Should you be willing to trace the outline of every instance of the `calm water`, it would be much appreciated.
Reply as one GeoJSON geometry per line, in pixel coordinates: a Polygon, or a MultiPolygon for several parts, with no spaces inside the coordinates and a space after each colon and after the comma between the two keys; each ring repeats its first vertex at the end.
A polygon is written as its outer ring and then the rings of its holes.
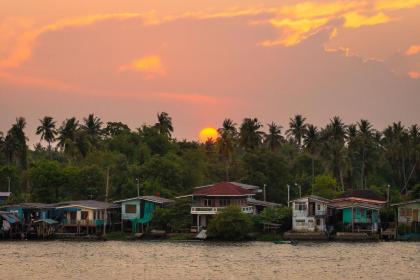
{"type": "Polygon", "coordinates": [[[306,243],[295,246],[256,242],[250,243],[228,244],[154,242],[74,242],[52,241],[50,242],[0,242],[0,279],[162,279],[313,279],[420,279],[420,243],[404,243],[400,242],[386,243],[306,243]]]}

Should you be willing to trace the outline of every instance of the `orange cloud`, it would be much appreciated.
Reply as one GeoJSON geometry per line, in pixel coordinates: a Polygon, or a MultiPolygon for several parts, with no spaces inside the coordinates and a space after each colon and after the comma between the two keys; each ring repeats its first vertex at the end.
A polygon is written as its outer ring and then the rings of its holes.
{"type": "Polygon", "coordinates": [[[137,71],[142,73],[148,79],[152,79],[158,76],[162,76],[166,74],[166,71],[161,62],[161,60],[160,56],[156,55],[149,55],[151,56],[146,56],[138,59],[127,65],[123,65],[119,67],[119,71],[121,72],[130,71],[137,71]]]}
{"type": "MultiPolygon", "coordinates": [[[[293,5],[266,7],[254,7],[227,9],[218,11],[191,11],[169,16],[158,17],[155,12],[135,13],[121,13],[99,14],[75,18],[63,19],[41,27],[30,30],[21,34],[16,41],[16,45],[11,53],[6,58],[0,59],[0,68],[17,68],[32,55],[32,50],[38,38],[46,33],[62,30],[67,27],[80,27],[107,20],[120,20],[136,18],[142,19],[144,25],[155,25],[187,18],[199,20],[207,19],[224,18],[267,15],[265,19],[258,19],[261,23],[268,24],[279,30],[279,38],[265,40],[259,44],[265,46],[274,46],[278,45],[293,46],[324,29],[338,26],[329,26],[330,21],[344,19],[344,28],[357,28],[362,26],[379,24],[387,22],[391,19],[383,12],[416,7],[420,4],[420,0],[378,0],[372,4],[367,1],[352,0],[348,1],[337,0],[328,3],[322,2],[309,1],[293,5]],[[373,14],[373,16],[364,16],[364,14],[373,14]]],[[[7,36],[0,33],[0,37],[7,36]]]]}
{"type": "Polygon", "coordinates": [[[325,26],[328,21],[328,18],[312,19],[308,19],[292,20],[287,18],[287,19],[278,20],[274,19],[270,21],[271,25],[277,28],[282,29],[282,33],[279,39],[273,40],[268,40],[261,42],[261,46],[273,46],[278,45],[291,46],[295,45],[299,43],[305,39],[316,33],[320,30],[320,27],[325,26]]]}
{"type": "Polygon", "coordinates": [[[33,47],[37,39],[43,34],[48,32],[52,32],[61,30],[67,27],[79,27],[89,25],[101,21],[115,19],[128,19],[132,18],[141,17],[148,18],[147,14],[131,13],[117,13],[115,14],[106,14],[89,16],[77,18],[65,19],[55,22],[37,29],[25,32],[21,35],[17,41],[16,47],[12,53],[7,58],[0,60],[0,68],[13,68],[17,67],[31,56],[33,47]]]}
{"type": "Polygon", "coordinates": [[[413,79],[420,79],[420,72],[416,71],[412,71],[408,73],[409,77],[411,77],[413,79]]]}
{"type": "Polygon", "coordinates": [[[375,8],[378,10],[396,10],[400,9],[413,8],[420,4],[420,0],[377,0],[375,4],[375,8]]]}
{"type": "Polygon", "coordinates": [[[380,12],[372,16],[365,16],[360,14],[356,12],[349,12],[344,15],[345,23],[344,22],[344,27],[349,28],[357,28],[363,26],[369,26],[373,25],[382,24],[390,21],[390,18],[386,15],[384,13],[380,12]]]}
{"type": "Polygon", "coordinates": [[[409,47],[405,52],[406,55],[409,56],[415,55],[419,53],[420,53],[420,45],[413,45],[409,47]]]}

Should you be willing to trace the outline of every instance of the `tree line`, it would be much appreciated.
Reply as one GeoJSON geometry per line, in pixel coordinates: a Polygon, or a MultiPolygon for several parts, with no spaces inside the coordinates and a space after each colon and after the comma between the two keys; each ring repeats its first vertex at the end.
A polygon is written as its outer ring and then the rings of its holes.
{"type": "Polygon", "coordinates": [[[283,203],[287,200],[287,185],[291,186],[292,197],[302,194],[316,194],[331,197],[350,189],[372,189],[384,195],[389,184],[393,201],[420,197],[420,130],[417,124],[406,127],[399,122],[393,123],[380,132],[367,120],[363,119],[353,124],[345,124],[340,117],[334,116],[326,126],[320,127],[310,124],[303,115],[293,116],[285,128],[274,122],[264,125],[256,118],[245,118],[239,125],[227,117],[218,130],[219,137],[202,143],[176,139],[172,136],[174,128],[171,118],[166,112],[158,113],[156,123],[131,130],[126,124],[119,122],[104,122],[92,113],[81,121],[73,117],[65,120],[59,125],[50,115],[40,119],[36,132],[41,141],[32,148],[28,147],[25,131],[26,121],[21,116],[4,135],[0,131],[0,190],[6,190],[9,183],[13,194],[10,201],[30,201],[49,202],[78,199],[102,199],[111,200],[137,195],[137,179],[144,194],[159,194],[170,197],[191,192],[193,187],[219,181],[235,181],[266,186],[268,200],[283,203]],[[108,197],[105,196],[107,185],[109,189],[108,197]]]}

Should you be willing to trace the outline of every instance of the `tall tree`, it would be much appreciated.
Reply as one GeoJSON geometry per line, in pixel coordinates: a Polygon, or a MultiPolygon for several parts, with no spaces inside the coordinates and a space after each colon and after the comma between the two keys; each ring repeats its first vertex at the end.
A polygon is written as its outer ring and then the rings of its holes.
{"type": "Polygon", "coordinates": [[[344,190],[344,173],[347,162],[347,153],[345,145],[346,133],[346,126],[341,119],[337,115],[331,119],[329,124],[322,130],[320,135],[322,143],[322,147],[321,152],[325,162],[328,168],[340,182],[342,190],[344,190]]]}
{"type": "Polygon", "coordinates": [[[318,151],[319,141],[319,136],[317,127],[311,124],[310,123],[307,127],[306,132],[303,137],[304,141],[303,139],[304,148],[310,155],[311,159],[312,177],[311,179],[312,183],[312,188],[314,183],[315,177],[315,157],[318,151]]]}
{"type": "Polygon", "coordinates": [[[75,119],[77,118],[73,117],[69,119],[66,119],[58,130],[58,138],[57,136],[58,143],[58,147],[59,147],[67,153],[69,152],[69,146],[71,146],[74,142],[76,138],[76,134],[79,128],[79,122],[75,119]]]}
{"type": "Polygon", "coordinates": [[[25,118],[21,117],[20,117],[16,119],[16,122],[8,132],[10,146],[14,146],[20,162],[22,168],[26,170],[28,165],[27,162],[27,143],[26,145],[27,138],[24,132],[24,130],[26,126],[26,122],[25,118]]]}
{"type": "Polygon", "coordinates": [[[239,135],[240,141],[241,146],[247,150],[253,150],[259,147],[262,142],[263,137],[265,133],[260,130],[263,126],[258,120],[257,118],[245,118],[242,123],[240,129],[239,135]]]}
{"type": "Polygon", "coordinates": [[[169,139],[170,138],[173,131],[174,131],[172,123],[172,118],[165,112],[160,112],[162,113],[158,113],[157,116],[158,121],[155,125],[155,127],[157,127],[159,131],[162,135],[166,135],[169,139]]]}
{"type": "Polygon", "coordinates": [[[282,127],[274,122],[271,122],[268,126],[268,132],[265,136],[265,140],[264,141],[268,148],[272,151],[273,151],[279,147],[284,140],[283,135],[282,137],[281,131],[282,127]]]}
{"type": "Polygon", "coordinates": [[[84,123],[81,127],[82,129],[86,134],[90,143],[94,146],[97,147],[100,139],[101,139],[103,133],[102,132],[102,125],[103,123],[100,118],[97,117],[93,114],[89,114],[88,118],[84,118],[84,123]]]}
{"type": "Polygon", "coordinates": [[[295,144],[301,149],[302,139],[306,132],[307,125],[305,124],[306,118],[299,114],[294,116],[294,118],[290,118],[289,127],[289,128],[286,132],[287,136],[292,139],[295,144]]]}
{"type": "Polygon", "coordinates": [[[368,120],[362,119],[357,124],[358,128],[358,132],[357,136],[358,140],[357,142],[359,147],[359,152],[358,153],[360,161],[360,176],[361,188],[363,189],[367,187],[367,183],[366,174],[367,166],[370,162],[370,160],[373,156],[374,151],[375,147],[374,142],[374,137],[375,132],[371,124],[368,120]]]}
{"type": "Polygon", "coordinates": [[[55,141],[55,136],[57,135],[56,124],[52,117],[48,116],[43,117],[45,118],[39,120],[41,124],[41,125],[37,127],[36,133],[37,135],[41,135],[41,140],[45,140],[48,144],[48,149],[51,153],[51,143],[55,141]]]}
{"type": "Polygon", "coordinates": [[[218,129],[219,136],[218,143],[219,153],[225,161],[225,177],[226,181],[229,181],[230,173],[230,169],[232,162],[233,158],[233,154],[235,149],[237,134],[236,124],[230,119],[228,118],[224,120],[222,127],[218,129]]]}

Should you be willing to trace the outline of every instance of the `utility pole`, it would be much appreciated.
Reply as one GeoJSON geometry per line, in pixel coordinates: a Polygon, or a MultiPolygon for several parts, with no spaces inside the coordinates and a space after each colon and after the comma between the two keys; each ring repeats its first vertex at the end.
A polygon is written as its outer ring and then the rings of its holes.
{"type": "Polygon", "coordinates": [[[140,197],[140,191],[139,178],[134,179],[136,180],[137,188],[137,197],[140,197]]]}
{"type": "Polygon", "coordinates": [[[263,187],[263,198],[265,202],[266,200],[266,184],[264,184],[263,187]]]}
{"type": "Polygon", "coordinates": [[[8,191],[10,194],[11,188],[11,178],[9,177],[7,177],[8,181],[8,191]]]}
{"type": "MultiPolygon", "coordinates": [[[[107,167],[106,174],[106,187],[105,202],[108,202],[109,183],[109,167],[107,167]]],[[[106,234],[107,215],[107,208],[105,208],[104,211],[104,221],[103,236],[107,235],[106,234]]]]}
{"type": "Polygon", "coordinates": [[[389,207],[390,199],[390,184],[388,184],[387,187],[387,203],[389,207]]]}
{"type": "Polygon", "coordinates": [[[290,186],[291,185],[287,184],[287,204],[289,208],[290,200],[290,186]]]}
{"type": "Polygon", "coordinates": [[[301,185],[300,185],[297,183],[295,183],[295,186],[298,187],[299,191],[299,198],[301,198],[301,185]]]}

